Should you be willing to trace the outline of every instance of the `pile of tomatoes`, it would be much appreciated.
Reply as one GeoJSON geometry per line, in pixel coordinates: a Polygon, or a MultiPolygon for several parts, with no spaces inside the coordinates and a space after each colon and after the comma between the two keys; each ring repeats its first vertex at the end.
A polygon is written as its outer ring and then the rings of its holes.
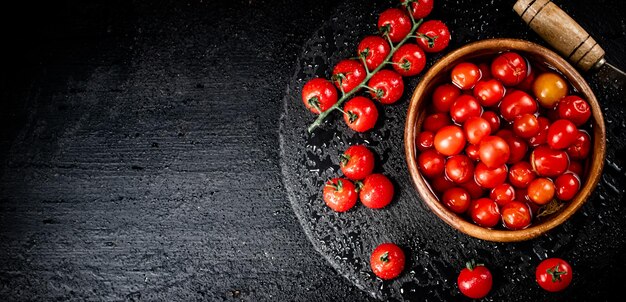
{"type": "Polygon", "coordinates": [[[548,204],[558,206],[572,199],[580,189],[584,170],[585,159],[590,155],[591,143],[588,121],[591,115],[590,105],[570,88],[567,81],[559,74],[545,67],[534,65],[516,52],[506,52],[498,55],[490,61],[476,62],[462,62],[453,67],[450,74],[451,83],[444,83],[434,89],[428,115],[423,119],[421,131],[416,138],[416,146],[420,153],[417,159],[418,167],[442,203],[450,210],[460,215],[466,215],[477,225],[492,229],[500,224],[507,229],[516,230],[528,227],[541,209],[548,204]]]}

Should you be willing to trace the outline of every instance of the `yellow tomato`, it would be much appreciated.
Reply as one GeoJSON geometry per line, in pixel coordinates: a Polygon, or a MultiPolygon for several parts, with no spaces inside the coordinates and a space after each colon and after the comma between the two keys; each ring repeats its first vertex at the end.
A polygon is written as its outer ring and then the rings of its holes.
{"type": "Polygon", "coordinates": [[[548,72],[540,75],[536,78],[533,84],[533,92],[541,106],[547,108],[554,108],[559,100],[563,97],[567,95],[568,91],[568,84],[564,78],[557,74],[552,72],[548,72]]]}

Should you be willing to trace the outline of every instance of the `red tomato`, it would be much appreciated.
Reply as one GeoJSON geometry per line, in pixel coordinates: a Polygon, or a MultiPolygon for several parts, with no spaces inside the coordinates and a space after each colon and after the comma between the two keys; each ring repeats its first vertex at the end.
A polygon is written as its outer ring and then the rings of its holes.
{"type": "Polygon", "coordinates": [[[551,124],[548,130],[547,142],[550,147],[554,149],[565,149],[575,142],[578,136],[579,131],[576,127],[570,120],[560,119],[551,124]]]}
{"type": "Polygon", "coordinates": [[[410,11],[414,18],[415,19],[421,19],[429,15],[433,8],[433,0],[416,0],[410,1],[404,0],[400,0],[400,1],[404,6],[409,5],[410,5],[410,11]]]}
{"type": "Polygon", "coordinates": [[[371,129],[375,126],[378,116],[378,111],[374,102],[367,98],[361,96],[357,96],[346,102],[343,109],[344,113],[343,117],[348,127],[357,132],[364,132],[371,129]]]}
{"type": "Polygon", "coordinates": [[[366,76],[366,72],[362,64],[355,60],[350,59],[346,59],[339,62],[334,68],[332,73],[332,77],[333,81],[337,87],[345,92],[350,92],[363,82],[366,76]]]}
{"type": "Polygon", "coordinates": [[[504,97],[505,93],[505,89],[502,83],[495,79],[479,81],[473,89],[473,93],[476,98],[482,106],[489,107],[496,105],[504,97]]]}
{"type": "Polygon", "coordinates": [[[384,104],[390,104],[394,103],[400,99],[404,90],[404,85],[402,77],[397,73],[391,70],[384,69],[379,71],[370,78],[368,85],[372,90],[369,91],[373,98],[384,104]]]}
{"type": "Polygon", "coordinates": [[[396,8],[389,8],[381,13],[378,20],[378,28],[382,35],[387,35],[392,42],[396,43],[402,41],[410,32],[412,27],[412,23],[408,15],[403,10],[396,8]]]}
{"type": "Polygon", "coordinates": [[[550,109],[554,108],[557,102],[567,94],[568,90],[568,85],[566,80],[555,72],[547,72],[538,75],[533,84],[533,92],[539,103],[542,107],[550,109]]]}
{"type": "Polygon", "coordinates": [[[530,182],[536,178],[536,175],[531,166],[529,162],[521,161],[517,163],[510,167],[508,178],[509,176],[509,181],[514,187],[519,188],[526,188],[530,183],[530,182]]]}
{"type": "Polygon", "coordinates": [[[503,206],[509,203],[515,199],[515,190],[512,185],[507,183],[503,183],[491,189],[489,197],[496,202],[499,206],[503,206]]]}
{"type": "Polygon", "coordinates": [[[513,201],[501,207],[502,219],[503,223],[505,227],[512,230],[516,230],[523,229],[527,227],[531,224],[532,218],[531,210],[529,206],[524,202],[517,201],[513,201]]]}
{"type": "Polygon", "coordinates": [[[459,274],[457,280],[457,284],[462,294],[473,299],[479,299],[487,296],[492,287],[493,283],[492,275],[487,267],[481,264],[476,264],[473,260],[466,263],[466,267],[459,274]]]}
{"type": "Polygon", "coordinates": [[[590,118],[591,114],[591,110],[590,106],[586,101],[581,98],[577,96],[570,95],[565,97],[558,102],[557,108],[558,114],[561,119],[566,119],[572,121],[576,126],[580,126],[584,124],[590,118]]]}
{"type": "Polygon", "coordinates": [[[494,133],[499,130],[500,126],[500,119],[498,115],[492,111],[484,111],[481,116],[483,118],[489,122],[491,127],[491,132],[494,133]]]}
{"type": "Polygon", "coordinates": [[[501,115],[505,120],[509,121],[513,121],[519,116],[526,113],[533,114],[538,110],[537,104],[533,98],[528,94],[520,90],[516,90],[504,96],[499,106],[501,115]]]}
{"type": "Polygon", "coordinates": [[[357,200],[357,196],[356,189],[353,183],[346,179],[340,178],[333,178],[326,183],[323,189],[323,199],[327,206],[333,210],[337,212],[344,212],[350,209],[355,205],[357,200]]]}
{"type": "Polygon", "coordinates": [[[428,131],[432,131],[430,132],[436,133],[437,131],[445,126],[453,124],[452,123],[450,118],[447,114],[441,113],[438,113],[427,116],[422,124],[423,128],[423,130],[428,131]]]}
{"type": "Polygon", "coordinates": [[[449,157],[446,161],[445,166],[445,174],[449,179],[458,184],[468,182],[474,175],[474,165],[470,159],[467,155],[458,154],[449,157]]]}
{"type": "Polygon", "coordinates": [[[357,52],[359,56],[364,58],[368,70],[372,71],[382,64],[390,52],[390,48],[389,44],[386,40],[379,36],[366,36],[360,43],[357,48],[357,52]]]}
{"type": "Polygon", "coordinates": [[[434,90],[432,98],[433,106],[436,112],[442,112],[446,113],[450,111],[450,108],[454,102],[461,94],[460,89],[452,84],[444,84],[439,86],[434,90]]]}
{"type": "Polygon", "coordinates": [[[445,191],[442,197],[442,201],[447,208],[454,212],[458,214],[462,214],[469,208],[470,202],[470,194],[465,189],[458,187],[454,187],[456,188],[451,188],[445,191]]]}
{"type": "Polygon", "coordinates": [[[510,150],[509,146],[503,138],[496,136],[487,136],[480,141],[479,148],[479,152],[480,160],[489,168],[495,168],[502,165],[506,163],[510,156],[510,150]]]}
{"type": "Polygon", "coordinates": [[[489,122],[483,118],[479,117],[471,116],[473,117],[469,117],[463,125],[463,128],[465,132],[466,137],[470,144],[477,144],[486,136],[490,135],[491,131],[491,127],[489,122]]]}
{"type": "Polygon", "coordinates": [[[319,115],[320,111],[326,111],[336,103],[338,99],[337,90],[333,87],[332,83],[322,78],[315,78],[308,81],[302,88],[302,100],[308,110],[319,115]]]}
{"type": "Polygon", "coordinates": [[[491,228],[497,225],[501,217],[498,206],[496,202],[488,198],[480,198],[472,202],[469,209],[472,220],[478,225],[487,228],[491,228]]]}
{"type": "Polygon", "coordinates": [[[505,86],[514,86],[520,84],[525,79],[528,69],[525,58],[516,53],[512,52],[508,52],[500,55],[493,60],[491,67],[491,73],[493,77],[501,81],[505,86]]]}
{"type": "Polygon", "coordinates": [[[426,52],[431,53],[438,52],[444,49],[448,46],[450,39],[450,33],[447,26],[439,20],[430,20],[422,23],[416,31],[420,34],[417,39],[417,44],[426,52]]]}
{"type": "Polygon", "coordinates": [[[548,130],[550,126],[550,120],[544,117],[540,116],[537,119],[537,120],[539,124],[539,129],[540,129],[537,134],[533,136],[528,139],[529,144],[533,147],[537,147],[538,146],[546,143],[547,142],[548,130]]]}
{"type": "Polygon", "coordinates": [[[478,161],[480,159],[479,156],[479,151],[478,146],[470,144],[465,148],[465,152],[468,157],[474,161],[478,161]]]}
{"type": "Polygon", "coordinates": [[[555,182],[556,190],[556,195],[558,199],[565,201],[571,200],[578,192],[580,188],[581,184],[580,183],[580,179],[575,174],[571,173],[565,173],[556,178],[555,182]]]}
{"type": "Polygon", "coordinates": [[[462,130],[459,126],[453,125],[445,126],[437,131],[435,135],[434,142],[435,149],[440,153],[447,156],[458,154],[462,151],[466,143],[465,137],[462,130]]]}
{"type": "Polygon", "coordinates": [[[479,162],[475,167],[475,182],[483,188],[490,189],[495,187],[500,184],[504,183],[507,177],[507,166],[504,164],[493,169],[489,169],[483,162],[479,162]]]}
{"type": "Polygon", "coordinates": [[[433,147],[434,139],[434,133],[433,133],[429,131],[424,131],[420,133],[419,133],[417,137],[416,138],[416,146],[418,150],[423,151],[430,149],[433,147]]]}
{"type": "Polygon", "coordinates": [[[374,168],[375,160],[374,154],[364,145],[355,145],[348,148],[340,157],[340,168],[345,176],[353,180],[360,180],[371,174],[372,174],[374,168]]]}
{"type": "Polygon", "coordinates": [[[548,203],[554,198],[555,192],[555,185],[550,179],[546,178],[537,178],[530,182],[527,189],[528,198],[535,203],[539,205],[543,205],[548,203]]]}
{"type": "Polygon", "coordinates": [[[477,199],[483,196],[484,191],[482,187],[479,186],[476,182],[474,178],[471,178],[470,180],[466,182],[459,185],[461,187],[465,189],[470,195],[471,199],[477,199]]]}
{"type": "Polygon", "coordinates": [[[542,145],[534,149],[531,154],[530,159],[533,169],[539,176],[554,177],[561,175],[562,173],[566,171],[569,165],[569,158],[566,152],[559,150],[554,150],[544,145],[542,145]]]}
{"type": "Polygon", "coordinates": [[[430,184],[432,188],[435,192],[442,193],[451,188],[455,187],[456,185],[442,174],[440,175],[435,177],[431,179],[430,184]]]}
{"type": "Polygon", "coordinates": [[[391,181],[387,177],[382,174],[371,174],[363,180],[363,184],[359,192],[359,197],[363,205],[369,208],[377,209],[382,208],[389,204],[392,200],[394,196],[394,187],[391,181]]]}
{"type": "Polygon", "coordinates": [[[424,52],[420,47],[415,44],[406,43],[399,48],[394,54],[392,58],[393,67],[396,72],[403,76],[413,76],[418,74],[424,69],[426,62],[426,58],[424,52]]]}
{"type": "Polygon", "coordinates": [[[518,117],[514,120],[513,129],[514,133],[518,136],[522,138],[528,139],[538,134],[540,130],[540,126],[539,122],[537,118],[534,114],[526,113],[518,117]]]}
{"type": "Polygon", "coordinates": [[[568,287],[572,280],[573,272],[569,263],[562,259],[558,258],[549,258],[544,260],[537,266],[536,273],[536,282],[545,290],[551,292],[556,292],[561,291],[568,287]]]}
{"type": "Polygon", "coordinates": [[[401,248],[392,243],[383,243],[376,247],[372,253],[370,259],[370,265],[372,270],[375,275],[384,280],[390,280],[399,276],[403,270],[405,265],[405,255],[401,248]]]}
{"type": "Polygon", "coordinates": [[[591,139],[589,135],[586,131],[580,130],[577,135],[575,141],[568,147],[566,151],[570,159],[580,160],[584,160],[589,156],[591,148],[591,139]]]}
{"type": "Polygon", "coordinates": [[[458,64],[452,69],[451,74],[452,83],[461,89],[465,90],[472,89],[481,78],[481,72],[477,65],[467,62],[463,62],[458,64]]]}
{"type": "Polygon", "coordinates": [[[482,107],[474,97],[469,95],[460,95],[454,102],[450,108],[450,114],[453,121],[459,124],[463,124],[468,118],[473,116],[480,117],[482,113],[482,107]]]}
{"type": "Polygon", "coordinates": [[[507,164],[513,164],[518,162],[522,160],[526,155],[528,148],[526,142],[522,139],[518,137],[514,136],[510,136],[504,139],[509,146],[510,154],[508,161],[507,159],[507,164]]]}
{"type": "Polygon", "coordinates": [[[567,170],[574,173],[580,177],[582,177],[584,174],[584,169],[582,163],[578,161],[570,161],[570,163],[567,170]]]}

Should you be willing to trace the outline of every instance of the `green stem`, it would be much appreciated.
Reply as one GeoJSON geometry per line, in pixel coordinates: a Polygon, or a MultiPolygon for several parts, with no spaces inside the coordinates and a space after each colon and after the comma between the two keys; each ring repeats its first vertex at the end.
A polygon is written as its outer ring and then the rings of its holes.
{"type": "Polygon", "coordinates": [[[315,129],[321,125],[321,124],[331,112],[337,109],[347,100],[354,94],[362,88],[366,87],[366,83],[370,80],[370,78],[391,61],[391,59],[396,50],[404,44],[413,34],[421,24],[424,21],[421,19],[414,23],[410,32],[405,38],[395,45],[390,45],[391,49],[390,52],[385,59],[382,64],[366,75],[365,79],[356,87],[350,91],[343,94],[342,96],[335,104],[325,111],[320,113],[316,119],[308,128],[308,132],[311,133],[315,129]]]}

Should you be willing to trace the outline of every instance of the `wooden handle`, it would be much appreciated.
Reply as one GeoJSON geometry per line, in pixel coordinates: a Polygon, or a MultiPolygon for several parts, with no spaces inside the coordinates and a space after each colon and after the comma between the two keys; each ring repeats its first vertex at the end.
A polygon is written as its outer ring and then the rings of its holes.
{"type": "Polygon", "coordinates": [[[538,34],[547,42],[571,62],[576,66],[585,71],[597,68],[604,64],[604,51],[590,35],[574,20],[570,16],[549,0],[518,0],[513,7],[515,12],[538,34]]]}

